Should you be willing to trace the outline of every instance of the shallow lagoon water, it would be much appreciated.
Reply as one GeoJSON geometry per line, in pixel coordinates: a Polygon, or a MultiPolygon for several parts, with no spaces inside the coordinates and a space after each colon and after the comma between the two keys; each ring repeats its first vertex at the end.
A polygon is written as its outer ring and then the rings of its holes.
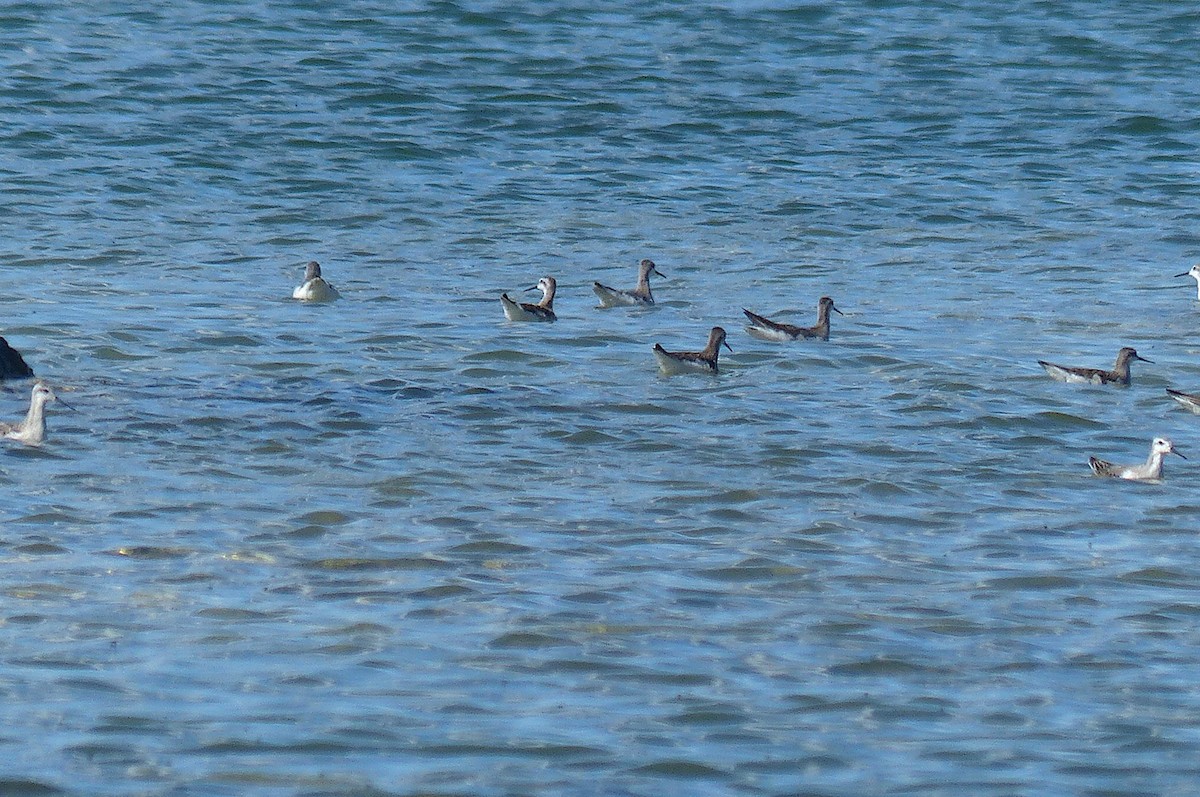
{"type": "MultiPolygon", "coordinates": [[[[1176,407],[1163,388],[1200,389],[1195,284],[1173,277],[1196,259],[1196,14],[1130,4],[968,3],[701,7],[339,3],[273,7],[194,2],[170,9],[17,5],[3,12],[3,334],[79,411],[53,407],[46,446],[0,450],[0,595],[1,790],[16,794],[1190,794],[1197,776],[1198,550],[1200,419],[1176,407]],[[822,294],[838,301],[831,341],[775,345],[745,335],[740,308],[810,325],[822,294]],[[1160,433],[1194,459],[1169,461],[1164,484],[1124,484],[1091,477],[1086,456],[1136,462],[1160,433]],[[1052,383],[1035,360],[1107,366],[1123,344],[1147,356],[1123,391],[1052,383]],[[717,323],[731,332],[718,377],[658,377],[650,348],[697,349],[717,323]],[[506,323],[497,300],[550,273],[559,280],[555,325],[506,323]],[[630,287],[642,256],[658,262],[654,309],[596,310],[591,281],[630,287]],[[345,299],[312,307],[288,299],[308,259],[318,259],[345,299]]],[[[27,384],[0,393],[5,418],[25,411],[27,384]]]]}

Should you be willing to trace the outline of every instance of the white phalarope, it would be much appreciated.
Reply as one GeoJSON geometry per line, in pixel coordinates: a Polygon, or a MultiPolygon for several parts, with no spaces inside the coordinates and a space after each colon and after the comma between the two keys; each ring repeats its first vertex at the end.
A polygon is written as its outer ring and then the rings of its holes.
{"type": "Polygon", "coordinates": [[[830,297],[823,297],[819,300],[817,324],[811,327],[802,327],[774,321],[745,309],[742,310],[752,324],[745,330],[752,336],[763,340],[776,341],[791,341],[809,338],[828,340],[830,332],[830,311],[842,314],[830,297]]]}
{"type": "Polygon", "coordinates": [[[1200,265],[1193,265],[1188,271],[1174,276],[1177,278],[1190,276],[1197,281],[1197,289],[1198,299],[1200,299],[1200,265]]]}
{"type": "Polygon", "coordinates": [[[652,272],[660,277],[664,276],[657,269],[654,262],[649,259],[642,259],[639,264],[639,274],[636,287],[630,291],[619,290],[604,285],[599,282],[594,282],[593,289],[600,301],[600,306],[605,308],[621,306],[654,305],[654,301],[649,284],[649,276],[652,272]]]}
{"type": "Polygon", "coordinates": [[[340,298],[340,294],[333,285],[328,282],[322,277],[320,265],[317,261],[311,261],[307,264],[303,283],[293,290],[293,299],[304,301],[319,302],[329,301],[340,298]]]}
{"type": "Polygon", "coordinates": [[[1089,464],[1092,470],[1096,475],[1135,480],[1161,480],[1163,473],[1163,462],[1166,454],[1173,453],[1184,459],[1188,459],[1175,448],[1172,442],[1165,438],[1157,437],[1152,442],[1149,456],[1145,464],[1135,465],[1118,465],[1093,457],[1089,457],[1089,464]]]}
{"type": "MultiPolygon", "coordinates": [[[[30,407],[24,420],[15,425],[0,423],[0,437],[17,441],[27,445],[38,446],[46,439],[45,404],[58,400],[51,388],[42,382],[37,382],[32,389],[30,407]]],[[[71,407],[64,402],[65,406],[71,407]]]]}
{"type": "Polygon", "coordinates": [[[721,345],[732,351],[726,340],[726,331],[720,327],[713,327],[706,346],[701,352],[669,352],[656,342],[653,350],[661,372],[668,375],[687,373],[717,373],[719,349],[721,345]]]}
{"type": "Polygon", "coordinates": [[[18,351],[11,347],[4,338],[0,336],[0,379],[14,379],[25,378],[34,376],[32,369],[28,366],[18,351]]]}
{"type": "Polygon", "coordinates": [[[1188,393],[1168,388],[1165,390],[1169,396],[1194,413],[1200,414],[1200,395],[1188,393]]]}
{"type": "Polygon", "coordinates": [[[1130,373],[1130,363],[1134,360],[1154,362],[1140,356],[1132,347],[1123,347],[1118,353],[1113,369],[1107,370],[1097,368],[1062,366],[1039,360],[1038,362],[1052,378],[1058,381],[1078,383],[1129,385],[1131,380],[1130,373]]]}
{"type": "Polygon", "coordinates": [[[531,321],[552,322],[556,320],[556,315],[553,309],[553,302],[556,290],[556,280],[552,277],[547,276],[540,279],[536,285],[524,290],[528,291],[541,289],[543,298],[537,303],[519,303],[510,298],[506,292],[501,295],[501,301],[506,318],[510,321],[531,321]]]}

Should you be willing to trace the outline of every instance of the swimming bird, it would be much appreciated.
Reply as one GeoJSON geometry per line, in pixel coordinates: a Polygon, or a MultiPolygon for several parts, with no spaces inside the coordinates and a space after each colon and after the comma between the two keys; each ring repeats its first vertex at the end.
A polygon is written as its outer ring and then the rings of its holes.
{"type": "Polygon", "coordinates": [[[40,445],[46,437],[45,404],[58,400],[56,396],[49,386],[42,382],[37,382],[32,389],[30,407],[24,420],[15,425],[0,423],[0,437],[14,440],[29,445],[40,445]]]}
{"type": "Polygon", "coordinates": [[[830,311],[842,314],[830,297],[823,297],[819,300],[817,324],[811,327],[803,327],[776,322],[743,308],[744,313],[751,322],[751,326],[746,327],[746,331],[752,336],[763,340],[776,341],[791,341],[808,338],[829,339],[830,327],[830,311]]]}
{"type": "Polygon", "coordinates": [[[701,352],[669,352],[656,342],[653,349],[660,371],[666,375],[701,372],[714,374],[718,372],[718,361],[719,347],[723,344],[728,350],[733,351],[726,341],[726,331],[720,327],[713,327],[706,346],[701,352]]]}
{"type": "Polygon", "coordinates": [[[1187,393],[1173,389],[1167,388],[1166,391],[1169,396],[1194,413],[1200,414],[1200,395],[1187,393]]]}
{"type": "Polygon", "coordinates": [[[1184,459],[1188,459],[1175,448],[1172,442],[1165,438],[1157,437],[1152,442],[1149,456],[1145,464],[1125,466],[1117,465],[1094,457],[1089,457],[1089,464],[1092,470],[1096,475],[1135,480],[1161,480],[1163,473],[1163,461],[1167,453],[1173,453],[1184,459]]]}
{"type": "Polygon", "coordinates": [[[30,377],[34,376],[32,369],[28,366],[19,352],[10,346],[4,338],[0,336],[0,379],[13,379],[30,377]]]}
{"type": "Polygon", "coordinates": [[[637,284],[633,290],[627,291],[615,289],[604,285],[599,282],[594,282],[593,289],[600,301],[600,306],[605,308],[621,306],[653,305],[654,301],[649,284],[649,277],[651,273],[664,277],[657,269],[655,263],[649,259],[642,259],[639,264],[639,274],[637,284]]]}
{"type": "Polygon", "coordinates": [[[1130,385],[1130,363],[1134,360],[1154,362],[1140,356],[1132,347],[1123,347],[1118,353],[1112,371],[1095,368],[1063,366],[1039,360],[1038,362],[1053,379],[1063,382],[1130,385]]]}
{"type": "Polygon", "coordinates": [[[1198,299],[1200,299],[1200,265],[1193,265],[1189,270],[1189,271],[1176,275],[1176,278],[1181,277],[1189,276],[1193,278],[1197,281],[1197,285],[1198,299]]]}
{"type": "Polygon", "coordinates": [[[547,276],[540,279],[536,285],[526,289],[526,291],[541,290],[543,295],[541,300],[537,304],[527,303],[519,303],[510,298],[507,293],[502,293],[501,300],[506,318],[511,321],[535,321],[552,322],[556,320],[556,315],[552,306],[556,290],[556,280],[552,277],[547,276]]]}
{"type": "Polygon", "coordinates": [[[303,283],[293,290],[293,299],[318,302],[329,301],[340,298],[340,294],[333,285],[328,282],[322,277],[320,265],[317,261],[311,261],[307,264],[303,283]]]}

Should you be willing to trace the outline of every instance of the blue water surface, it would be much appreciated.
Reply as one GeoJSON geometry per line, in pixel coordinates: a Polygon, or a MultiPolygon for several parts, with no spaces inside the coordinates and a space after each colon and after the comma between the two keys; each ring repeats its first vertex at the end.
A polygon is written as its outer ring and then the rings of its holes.
{"type": "MultiPolygon", "coordinates": [[[[19,795],[1190,795],[1200,774],[1200,542],[1200,420],[1169,400],[1164,387],[1200,391],[1197,286],[1176,276],[1198,259],[1200,14],[1181,4],[1051,2],[611,3],[192,2],[135,6],[17,3],[0,10],[0,332],[73,408],[51,405],[46,445],[0,449],[0,793],[19,795]],[[820,296],[836,299],[831,340],[776,344],[747,336],[741,309],[811,325],[820,296]],[[1086,457],[1139,462],[1154,435],[1168,435],[1191,460],[1171,458],[1162,484],[1095,479],[1086,457]],[[1057,384],[1035,361],[1107,366],[1123,345],[1144,355],[1128,389],[1057,384]],[[717,376],[659,377],[650,347],[698,350],[714,325],[730,332],[717,376]],[[558,280],[556,324],[507,323],[498,302],[550,274],[558,280]],[[642,257],[658,263],[654,308],[598,310],[592,281],[631,288],[642,257]],[[344,295],[338,303],[306,306],[289,298],[311,258],[344,295]]],[[[0,418],[21,418],[30,383],[5,383],[0,418]]]]}

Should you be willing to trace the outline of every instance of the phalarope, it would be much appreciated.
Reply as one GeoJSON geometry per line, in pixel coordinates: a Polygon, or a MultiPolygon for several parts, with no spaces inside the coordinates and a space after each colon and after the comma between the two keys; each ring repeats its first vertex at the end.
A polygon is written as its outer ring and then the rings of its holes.
{"type": "Polygon", "coordinates": [[[1200,395],[1187,393],[1173,389],[1167,388],[1166,391],[1169,396],[1194,413],[1200,414],[1200,395]]]}
{"type": "Polygon", "coordinates": [[[1188,459],[1175,448],[1172,442],[1165,438],[1157,437],[1152,442],[1149,457],[1145,463],[1140,465],[1117,465],[1094,457],[1089,457],[1089,464],[1092,470],[1096,475],[1135,480],[1161,480],[1163,473],[1163,462],[1166,454],[1173,453],[1184,459],[1188,459]]]}
{"type": "Polygon", "coordinates": [[[720,327],[713,327],[706,346],[701,352],[669,352],[656,342],[653,350],[661,372],[668,375],[694,372],[718,373],[718,361],[719,347],[723,344],[728,350],[733,351],[726,341],[726,331],[720,327]]]}
{"type": "Polygon", "coordinates": [[[599,282],[594,282],[593,289],[600,301],[600,306],[605,308],[621,306],[653,305],[654,301],[649,284],[649,276],[652,272],[660,277],[665,277],[657,269],[655,263],[649,259],[642,259],[639,264],[639,274],[636,287],[630,291],[619,290],[604,285],[599,282]]]}
{"type": "Polygon", "coordinates": [[[1200,299],[1200,265],[1193,265],[1189,270],[1189,271],[1176,275],[1176,278],[1189,276],[1193,278],[1197,281],[1197,289],[1198,299],[1200,299]]]}
{"type": "Polygon", "coordinates": [[[0,379],[15,379],[35,376],[32,369],[28,366],[19,352],[10,346],[4,338],[0,336],[0,379]]]}
{"type": "Polygon", "coordinates": [[[830,297],[823,297],[819,300],[817,324],[811,327],[802,327],[774,321],[745,309],[742,310],[752,324],[745,330],[752,336],[763,340],[776,341],[791,341],[808,338],[817,338],[828,341],[830,330],[830,311],[842,314],[830,297]]]}
{"type": "Polygon", "coordinates": [[[1118,352],[1113,369],[1107,370],[1096,368],[1063,366],[1039,360],[1038,362],[1053,379],[1063,382],[1130,385],[1130,363],[1134,360],[1154,362],[1140,356],[1132,347],[1124,347],[1118,352]]]}
{"type": "MultiPolygon", "coordinates": [[[[0,423],[0,437],[15,440],[27,445],[40,445],[46,437],[45,404],[58,400],[51,388],[44,383],[38,381],[32,389],[30,407],[24,420],[15,425],[0,423]]],[[[65,406],[70,406],[63,402],[65,406]]]]}
{"type": "Polygon", "coordinates": [[[293,290],[293,299],[317,302],[329,301],[340,298],[340,294],[333,285],[328,282],[322,277],[320,265],[317,261],[311,261],[307,264],[303,283],[293,290]]]}
{"type": "Polygon", "coordinates": [[[556,320],[556,315],[552,307],[556,289],[556,280],[552,277],[547,276],[540,279],[536,285],[524,290],[528,291],[541,289],[543,298],[537,303],[519,303],[510,298],[506,292],[501,295],[501,301],[506,318],[510,321],[535,321],[552,322],[556,320]]]}

